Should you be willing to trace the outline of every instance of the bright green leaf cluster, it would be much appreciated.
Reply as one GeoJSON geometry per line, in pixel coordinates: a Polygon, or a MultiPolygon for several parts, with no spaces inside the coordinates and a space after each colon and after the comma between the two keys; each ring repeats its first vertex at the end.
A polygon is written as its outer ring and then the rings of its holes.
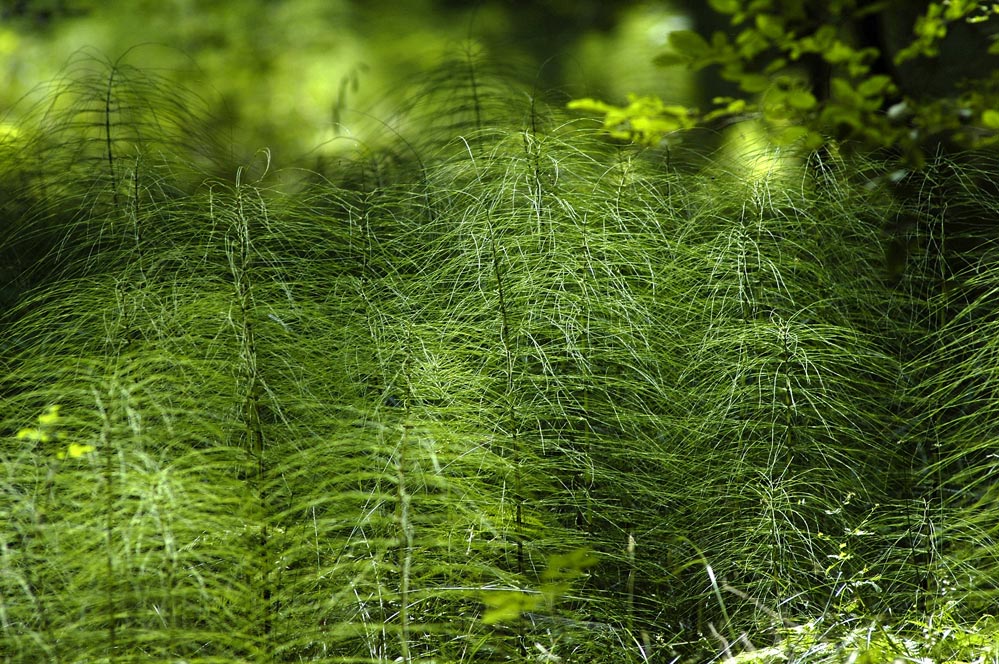
{"type": "Polygon", "coordinates": [[[487,607],[482,619],[485,624],[493,624],[510,623],[519,619],[522,613],[529,612],[535,609],[541,601],[541,597],[535,593],[524,591],[514,590],[512,591],[497,591],[484,593],[483,600],[487,607]]]}
{"type": "Polygon", "coordinates": [[[71,458],[78,458],[94,451],[95,447],[87,444],[71,443],[63,450],[57,452],[56,457],[61,460],[71,458]]]}
{"type": "Polygon", "coordinates": [[[691,128],[696,124],[694,119],[696,111],[681,105],[668,105],[657,97],[629,95],[628,106],[620,107],[597,100],[587,98],[572,101],[567,105],[570,109],[596,113],[604,116],[603,129],[609,136],[649,146],[658,145],[666,137],[675,132],[691,128]]]}
{"type": "Polygon", "coordinates": [[[516,590],[491,592],[483,594],[483,600],[487,607],[482,620],[487,624],[507,623],[515,621],[525,612],[533,611],[544,604],[550,607],[560,598],[571,590],[572,583],[584,575],[586,569],[596,564],[597,560],[588,549],[577,549],[564,554],[553,555],[549,558],[547,567],[541,576],[542,583],[538,591],[526,591],[516,590]]]}
{"type": "MultiPolygon", "coordinates": [[[[895,56],[896,65],[918,57],[934,57],[939,55],[939,44],[947,35],[950,24],[960,21],[971,23],[982,23],[999,14],[999,3],[984,2],[980,0],[944,0],[940,2],[931,2],[923,15],[919,16],[914,27],[915,40],[895,56]]],[[[999,40],[990,49],[990,53],[999,53],[999,40]]]]}
{"type": "Polygon", "coordinates": [[[44,413],[38,416],[37,421],[37,427],[31,427],[20,429],[16,435],[16,439],[40,443],[46,443],[61,439],[63,435],[56,430],[60,422],[60,405],[52,405],[47,408],[44,413]]]}
{"type": "MultiPolygon", "coordinates": [[[[889,147],[900,150],[910,164],[917,167],[923,164],[922,143],[932,136],[946,135],[960,143],[978,147],[999,142],[999,86],[990,92],[980,87],[958,99],[917,100],[902,98],[893,77],[872,68],[881,54],[876,48],[853,44],[851,27],[869,13],[884,10],[883,3],[865,3],[858,0],[708,0],[713,10],[729,16],[735,32],[730,35],[718,31],[709,38],[689,30],[674,31],[667,39],[671,50],[654,58],[660,66],[684,65],[695,70],[716,66],[720,77],[737,85],[746,98],[718,97],[713,108],[703,114],[650,97],[631,97],[627,106],[619,107],[590,99],[574,101],[568,107],[603,114],[605,131],[613,137],[655,146],[670,134],[700,124],[721,120],[740,120],[747,117],[762,118],[777,145],[797,144],[811,151],[830,139],[851,141],[870,149],[889,147]],[[829,73],[823,82],[810,79],[818,68],[829,73]],[[978,127],[967,128],[969,118],[978,119],[978,127]],[[812,87],[824,82],[822,89],[812,87]]],[[[943,0],[931,3],[916,22],[914,41],[895,56],[897,64],[918,56],[935,56],[950,24],[956,21],[981,22],[999,13],[999,4],[972,0],[943,0]]],[[[999,54],[999,40],[991,49],[999,54]]]]}
{"type": "MultiPolygon", "coordinates": [[[[20,429],[16,435],[16,439],[45,444],[64,440],[64,434],[58,430],[62,422],[59,405],[51,405],[37,419],[37,426],[20,429]]],[[[88,444],[70,443],[55,453],[55,457],[60,460],[79,458],[94,451],[95,447],[88,444]]]]}

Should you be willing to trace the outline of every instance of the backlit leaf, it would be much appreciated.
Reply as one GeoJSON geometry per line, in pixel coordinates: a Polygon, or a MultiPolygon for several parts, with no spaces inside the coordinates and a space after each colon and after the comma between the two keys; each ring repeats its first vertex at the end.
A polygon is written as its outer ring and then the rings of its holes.
{"type": "Polygon", "coordinates": [[[90,445],[85,444],[71,443],[66,448],[66,449],[57,453],[57,458],[59,459],[78,458],[95,450],[95,447],[90,445]]]}
{"type": "Polygon", "coordinates": [[[705,39],[696,32],[688,30],[681,30],[669,33],[668,40],[671,47],[679,54],[695,59],[706,55],[710,52],[711,48],[705,39]]]}
{"type": "Polygon", "coordinates": [[[734,14],[740,10],[741,6],[741,2],[738,0],[709,0],[709,6],[717,12],[725,14],[734,14]]]}

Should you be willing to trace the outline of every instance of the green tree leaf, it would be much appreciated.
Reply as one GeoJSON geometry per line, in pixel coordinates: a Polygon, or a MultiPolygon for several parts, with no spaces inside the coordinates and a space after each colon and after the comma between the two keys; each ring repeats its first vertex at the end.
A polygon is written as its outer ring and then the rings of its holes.
{"type": "Polygon", "coordinates": [[[697,59],[703,57],[711,52],[711,48],[705,39],[699,34],[693,31],[687,30],[669,32],[668,41],[671,47],[679,54],[693,59],[697,59]]]}
{"type": "Polygon", "coordinates": [[[673,52],[665,52],[658,55],[653,58],[653,63],[658,66],[663,67],[667,67],[690,64],[692,60],[689,56],[673,52]]]}
{"type": "Polygon", "coordinates": [[[785,95],[785,99],[787,104],[794,109],[803,111],[812,109],[817,105],[817,101],[814,95],[810,92],[803,90],[790,90],[785,95]]]}
{"type": "Polygon", "coordinates": [[[857,87],[857,93],[865,97],[871,97],[884,94],[892,89],[893,85],[890,77],[886,75],[876,75],[863,80],[857,87]]]}
{"type": "Polygon", "coordinates": [[[94,451],[96,449],[93,445],[75,443],[71,443],[63,450],[57,453],[57,458],[61,460],[64,459],[69,459],[78,458],[94,451]]]}
{"type": "Polygon", "coordinates": [[[742,2],[739,0],[708,0],[710,6],[716,11],[723,14],[736,14],[742,7],[742,2]]]}
{"type": "Polygon", "coordinates": [[[749,93],[757,93],[762,92],[770,86],[771,83],[770,78],[761,74],[749,73],[743,73],[737,79],[739,85],[742,90],[749,93]]]}
{"type": "Polygon", "coordinates": [[[774,41],[777,41],[787,37],[784,22],[781,17],[768,14],[757,14],[755,21],[756,29],[764,36],[774,41]]]}

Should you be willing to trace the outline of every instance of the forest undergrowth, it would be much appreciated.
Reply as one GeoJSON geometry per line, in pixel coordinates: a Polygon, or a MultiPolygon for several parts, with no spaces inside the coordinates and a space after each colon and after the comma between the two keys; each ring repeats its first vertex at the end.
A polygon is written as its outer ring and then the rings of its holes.
{"type": "Polygon", "coordinates": [[[983,230],[999,211],[995,155],[939,155],[924,171],[901,174],[888,161],[764,148],[722,161],[681,146],[651,150],[610,144],[596,134],[597,122],[570,116],[466,54],[429,76],[375,143],[297,169],[280,169],[264,148],[246,165],[230,163],[198,96],[124,64],[81,59],[0,141],[0,459],[0,654],[6,662],[364,662],[999,661],[994,614],[998,545],[996,473],[999,255],[983,230]]]}

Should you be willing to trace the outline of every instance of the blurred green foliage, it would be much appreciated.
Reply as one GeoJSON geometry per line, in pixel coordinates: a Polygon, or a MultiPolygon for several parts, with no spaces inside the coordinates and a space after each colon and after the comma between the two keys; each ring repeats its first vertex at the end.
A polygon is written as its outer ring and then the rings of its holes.
{"type": "Polygon", "coordinates": [[[563,89],[577,108],[602,116],[604,130],[613,137],[653,146],[697,126],[718,127],[748,119],[761,120],[777,146],[796,144],[813,150],[831,140],[900,151],[910,164],[919,165],[942,137],[965,146],[993,145],[999,125],[999,81],[982,62],[999,53],[993,27],[996,4],[977,0],[920,1],[884,0],[741,0],[618,2],[543,0],[521,3],[486,0],[473,4],[442,0],[378,2],[308,0],[227,2],[127,0],[7,0],[0,4],[0,68],[8,84],[0,92],[0,139],[15,136],[34,87],[68,69],[83,50],[117,63],[158,71],[200,91],[213,114],[220,144],[239,146],[244,161],[265,146],[280,164],[301,163],[393,141],[393,119],[411,91],[403,82],[419,82],[447,51],[473,51],[540,89],[563,89]],[[721,88],[699,73],[708,71],[723,83],[721,88]]]}
{"type": "Polygon", "coordinates": [[[613,136],[652,146],[695,124],[729,123],[749,118],[762,120],[776,146],[798,144],[811,151],[833,141],[867,150],[893,149],[909,164],[919,167],[941,142],[976,148],[995,145],[999,126],[999,79],[982,63],[999,52],[999,44],[988,23],[999,11],[999,4],[971,0],[919,3],[859,0],[817,2],[810,0],[709,0],[709,7],[726,18],[730,27],[706,35],[698,30],[675,30],[668,35],[668,48],[653,59],[662,67],[684,65],[693,70],[715,69],[719,77],[737,88],[733,95],[715,96],[709,110],[685,109],[648,99],[638,108],[632,100],[624,107],[583,99],[570,106],[604,115],[604,130],[613,136]],[[913,82],[912,66],[947,72],[949,88],[940,95],[938,75],[927,74],[927,83],[913,82]],[[891,38],[910,17],[915,6],[920,8],[897,48],[891,38]],[[972,38],[957,28],[973,26],[972,38]]]}
{"type": "MultiPolygon", "coordinates": [[[[661,47],[668,32],[663,26],[682,24],[682,14],[660,4],[546,1],[530,3],[491,2],[459,3],[443,0],[407,0],[403,2],[361,2],[357,0],[219,1],[161,0],[8,0],[0,5],[0,70],[8,83],[0,92],[0,136],[16,133],[20,115],[31,112],[22,97],[42,99],[45,93],[29,94],[33,88],[72,67],[82,51],[116,63],[156,71],[200,92],[213,112],[220,141],[242,148],[244,161],[258,149],[267,146],[282,165],[352,150],[355,146],[392,140],[388,129],[410,91],[404,82],[423,83],[423,76],[450,51],[475,50],[541,90],[570,84],[573,95],[594,94],[617,96],[629,92],[654,95],[689,88],[689,73],[663,78],[646,56],[649,50],[661,47]]],[[[682,102],[690,101],[690,90],[684,91],[682,102]]]]}

